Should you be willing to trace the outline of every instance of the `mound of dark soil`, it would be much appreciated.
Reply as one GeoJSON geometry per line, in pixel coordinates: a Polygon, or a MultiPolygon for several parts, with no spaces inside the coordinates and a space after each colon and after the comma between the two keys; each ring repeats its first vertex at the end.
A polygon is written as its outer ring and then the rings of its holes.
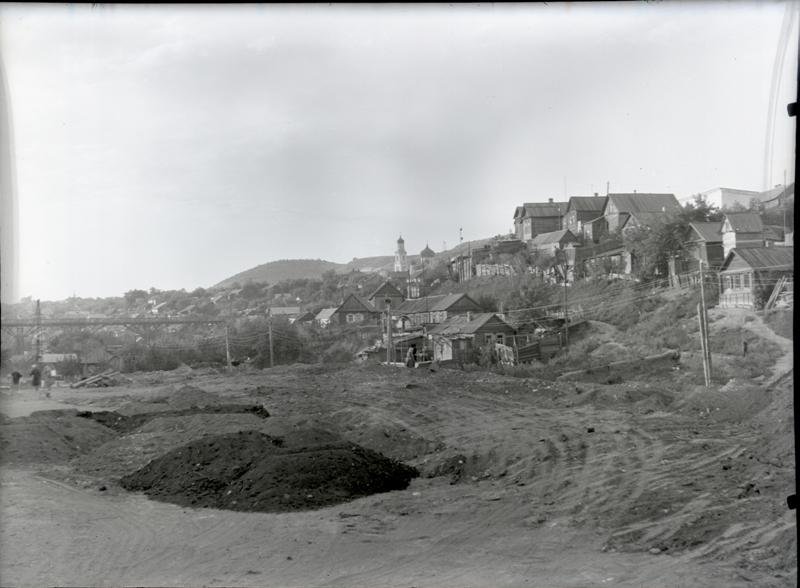
{"type": "Polygon", "coordinates": [[[304,447],[288,446],[281,439],[253,431],[248,431],[198,440],[159,457],[137,471],[121,479],[121,486],[132,491],[142,491],[153,499],[190,506],[246,511],[279,512],[316,509],[377,493],[408,488],[409,481],[418,475],[418,470],[352,443],[334,443],[304,447]]]}
{"type": "Polygon", "coordinates": [[[63,463],[77,456],[88,452],[115,437],[114,431],[100,424],[84,419],[76,418],[77,410],[47,411],[36,412],[26,417],[4,420],[0,426],[0,463],[13,464],[63,463]]]}
{"type": "Polygon", "coordinates": [[[166,417],[187,416],[197,414],[229,414],[250,413],[262,418],[266,418],[270,416],[268,411],[261,405],[224,404],[220,405],[188,408],[184,409],[127,415],[112,411],[86,411],[78,412],[76,416],[93,420],[122,434],[130,432],[140,427],[146,422],[156,418],[166,417]]]}

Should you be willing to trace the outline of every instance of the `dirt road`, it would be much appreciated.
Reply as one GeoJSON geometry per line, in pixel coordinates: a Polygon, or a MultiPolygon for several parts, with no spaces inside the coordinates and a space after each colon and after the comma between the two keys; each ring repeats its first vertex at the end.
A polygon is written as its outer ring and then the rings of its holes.
{"type": "MultiPolygon", "coordinates": [[[[65,463],[6,465],[2,470],[2,529],[0,533],[0,581],[4,585],[467,586],[791,586],[796,573],[794,516],[783,504],[793,485],[789,456],[772,454],[761,421],[713,406],[716,396],[709,396],[705,405],[662,386],[629,383],[614,385],[564,384],[475,372],[413,370],[375,367],[324,368],[296,366],[249,374],[186,376],[185,381],[231,401],[259,401],[272,413],[259,429],[276,435],[293,427],[325,427],[353,441],[416,466],[423,473],[407,490],[376,495],[314,512],[275,514],[186,509],[125,492],[102,476],[102,448],[65,463]],[[93,476],[77,473],[75,464],[96,454],[99,460],[93,476]]],[[[111,408],[154,400],[153,388],[133,387],[112,391],[64,391],[53,398],[72,405],[111,408]]],[[[792,385],[763,390],[759,411],[786,401],[792,385]]],[[[767,435],[786,435],[785,429],[772,429],[767,435]]],[[[3,403],[9,411],[22,400],[3,403]]]]}

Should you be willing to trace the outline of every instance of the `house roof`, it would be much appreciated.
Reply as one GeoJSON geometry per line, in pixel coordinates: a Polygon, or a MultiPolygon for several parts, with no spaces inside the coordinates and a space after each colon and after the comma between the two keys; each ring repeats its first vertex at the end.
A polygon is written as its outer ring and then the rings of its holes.
{"type": "Polygon", "coordinates": [[[794,262],[793,247],[755,247],[751,248],[736,248],[730,251],[719,271],[725,271],[730,264],[734,257],[738,256],[753,269],[762,270],[793,270],[794,266],[794,262]]]}
{"type": "Polygon", "coordinates": [[[312,320],[315,318],[315,314],[310,311],[308,311],[304,313],[297,317],[296,322],[304,322],[312,320]]]}
{"type": "Polygon", "coordinates": [[[725,214],[725,218],[734,233],[742,232],[747,233],[762,232],[763,228],[763,224],[759,214],[752,212],[733,212],[725,214]]]}
{"type": "Polygon", "coordinates": [[[467,294],[461,293],[459,294],[437,295],[414,299],[407,299],[397,307],[397,312],[403,314],[412,314],[428,312],[443,311],[447,310],[463,298],[467,298],[470,301],[478,308],[478,304],[467,294]]]}
{"type": "Polygon", "coordinates": [[[693,230],[695,238],[689,239],[693,241],[702,241],[714,243],[723,241],[722,240],[721,232],[722,222],[691,222],[688,226],[693,230]]]}
{"type": "Polygon", "coordinates": [[[77,354],[73,353],[43,353],[41,356],[40,363],[45,364],[59,363],[59,362],[71,360],[77,360],[77,354]]]}
{"type": "Polygon", "coordinates": [[[327,308],[320,310],[314,318],[318,321],[329,320],[332,316],[337,310],[337,308],[327,308]]]}
{"type": "Polygon", "coordinates": [[[531,242],[533,246],[552,244],[560,243],[564,240],[575,242],[579,240],[567,229],[563,229],[561,230],[538,234],[531,242]]]}
{"type": "Polygon", "coordinates": [[[779,201],[794,195],[794,190],[795,184],[793,182],[786,186],[780,186],[762,193],[762,201],[766,204],[770,202],[778,200],[779,201]]]}
{"type": "Polygon", "coordinates": [[[357,311],[376,312],[375,307],[367,301],[360,297],[354,294],[349,294],[335,311],[357,311]]]}
{"type": "Polygon", "coordinates": [[[558,217],[563,216],[566,211],[567,206],[567,202],[546,202],[542,203],[525,203],[523,217],[558,217]]]}
{"type": "Polygon", "coordinates": [[[571,210],[575,210],[579,212],[595,212],[600,215],[605,205],[606,197],[596,196],[574,196],[569,199],[565,213],[571,210]]]}
{"type": "Polygon", "coordinates": [[[385,280],[368,298],[370,300],[374,299],[378,294],[393,296],[398,296],[403,297],[403,293],[389,280],[385,280]]]}
{"type": "Polygon", "coordinates": [[[469,319],[465,316],[461,315],[449,318],[429,331],[431,334],[442,335],[469,334],[473,334],[494,317],[508,326],[513,329],[512,325],[506,321],[496,313],[478,313],[470,315],[469,319]]]}
{"type": "Polygon", "coordinates": [[[651,212],[637,211],[637,212],[626,213],[626,217],[622,224],[623,227],[632,219],[641,226],[653,226],[668,220],[668,213],[672,211],[662,212],[651,212]]]}
{"type": "Polygon", "coordinates": [[[681,210],[680,204],[674,194],[658,193],[621,193],[617,194],[609,194],[605,202],[603,210],[604,214],[609,203],[613,202],[618,211],[622,213],[660,213],[681,210]]]}
{"type": "Polygon", "coordinates": [[[270,311],[272,315],[296,315],[301,313],[300,307],[271,307],[270,311]]]}

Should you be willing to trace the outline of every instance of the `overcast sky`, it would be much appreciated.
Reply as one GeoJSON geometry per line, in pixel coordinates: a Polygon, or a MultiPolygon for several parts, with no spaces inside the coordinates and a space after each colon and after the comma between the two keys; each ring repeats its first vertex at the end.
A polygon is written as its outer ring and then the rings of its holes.
{"type": "Polygon", "coordinates": [[[793,178],[794,121],[784,111],[796,91],[797,27],[793,25],[775,102],[773,77],[787,5],[782,2],[614,3],[455,6],[309,6],[281,7],[5,6],[0,9],[0,37],[14,131],[20,255],[19,294],[48,299],[119,295],[131,288],[204,288],[251,266],[282,258],[320,258],[344,263],[355,257],[392,254],[401,232],[409,252],[455,245],[462,225],[465,240],[509,232],[517,204],[606,191],[672,192],[679,197],[721,186],[758,190],[793,178]],[[771,102],[775,104],[774,139],[766,141],[771,102]]]}

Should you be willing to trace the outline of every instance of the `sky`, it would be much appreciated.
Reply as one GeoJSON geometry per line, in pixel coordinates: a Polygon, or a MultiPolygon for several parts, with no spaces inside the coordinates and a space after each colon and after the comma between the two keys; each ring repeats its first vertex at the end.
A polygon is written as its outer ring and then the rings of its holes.
{"type": "MultiPolygon", "coordinates": [[[[465,241],[510,232],[516,205],[604,192],[671,192],[680,198],[719,186],[761,190],[794,178],[794,123],[784,108],[796,96],[797,36],[796,2],[565,3],[563,4],[206,6],[4,5],[0,8],[0,45],[12,129],[19,262],[15,294],[46,300],[120,295],[133,288],[185,289],[208,287],[236,273],[271,260],[304,258],[346,262],[355,257],[392,254],[401,233],[410,253],[456,245],[461,227],[465,241]],[[783,63],[782,29],[790,26],[783,63]]],[[[15,222],[4,214],[3,231],[15,222]]]]}

